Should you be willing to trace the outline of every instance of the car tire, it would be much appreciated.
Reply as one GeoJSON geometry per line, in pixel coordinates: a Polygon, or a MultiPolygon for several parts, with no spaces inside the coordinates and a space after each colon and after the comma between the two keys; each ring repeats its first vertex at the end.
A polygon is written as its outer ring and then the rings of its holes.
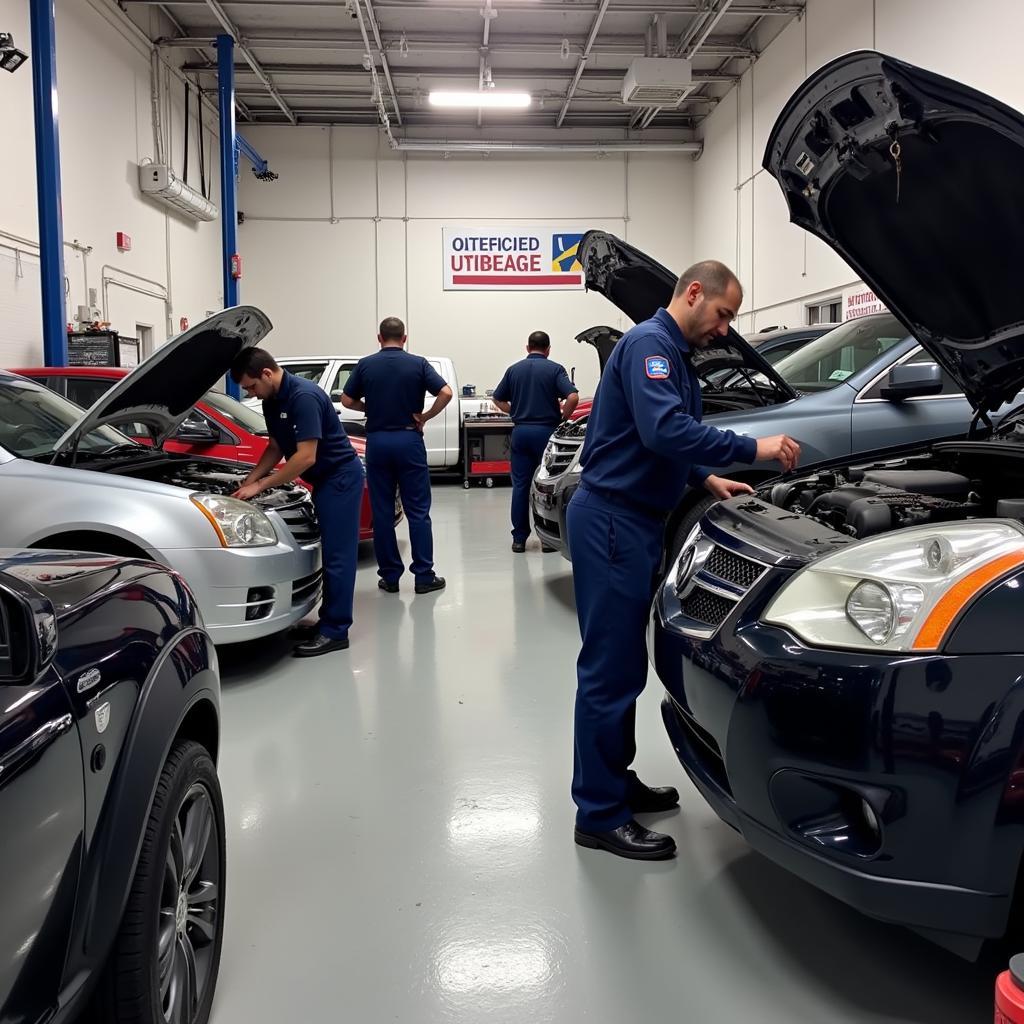
{"type": "Polygon", "coordinates": [[[688,535],[711,506],[718,500],[708,495],[700,498],[691,506],[678,522],[671,538],[665,570],[668,571],[674,563],[688,535]]]}
{"type": "Polygon", "coordinates": [[[164,1024],[168,1021],[207,1024],[214,997],[224,930],[225,832],[222,797],[215,767],[209,753],[198,743],[182,740],[171,749],[157,786],[124,916],[99,988],[97,1002],[98,1018],[108,1024],[164,1024]]]}

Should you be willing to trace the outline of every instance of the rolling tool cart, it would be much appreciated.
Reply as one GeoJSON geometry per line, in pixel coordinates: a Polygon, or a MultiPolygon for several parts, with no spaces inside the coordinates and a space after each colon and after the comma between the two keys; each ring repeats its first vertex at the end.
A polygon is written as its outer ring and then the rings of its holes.
{"type": "Polygon", "coordinates": [[[493,486],[495,479],[511,477],[511,436],[513,425],[511,418],[501,414],[481,414],[464,416],[462,427],[463,487],[469,489],[471,480],[483,481],[488,488],[493,486]]]}

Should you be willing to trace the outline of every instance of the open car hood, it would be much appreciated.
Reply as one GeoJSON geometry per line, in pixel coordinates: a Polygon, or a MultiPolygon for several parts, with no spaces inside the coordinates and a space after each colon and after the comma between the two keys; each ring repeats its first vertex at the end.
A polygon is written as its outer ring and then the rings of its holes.
{"type": "Polygon", "coordinates": [[[121,426],[137,423],[145,425],[153,434],[155,446],[159,447],[173,434],[195,404],[225,375],[240,352],[259,343],[273,326],[262,310],[249,306],[236,306],[219,312],[169,341],[109,389],[57,443],[55,453],[74,447],[78,438],[101,425],[121,426]]]}
{"type": "Polygon", "coordinates": [[[930,354],[956,379],[977,411],[986,414],[1014,397],[1024,385],[1024,294],[1020,280],[1020,248],[1024,238],[1024,193],[1020,186],[1020,169],[1024,156],[1024,115],[969,87],[873,51],[858,51],[834,60],[813,74],[790,99],[771,132],[762,165],[782,186],[792,221],[828,243],[905,323],[930,354]],[[898,144],[900,174],[892,150],[898,144]]]}
{"type": "MultiPolygon", "coordinates": [[[[584,234],[578,246],[578,258],[584,270],[586,289],[602,294],[636,324],[651,318],[659,308],[667,306],[671,300],[678,276],[646,254],[606,231],[592,230],[584,234]]],[[[745,369],[766,377],[784,401],[798,396],[764,358],[731,327],[728,334],[710,346],[692,351],[692,366],[701,377],[723,368],[745,369]]],[[[613,348],[623,333],[612,328],[594,327],[577,335],[577,340],[591,344],[597,349],[602,373],[613,348]]]]}

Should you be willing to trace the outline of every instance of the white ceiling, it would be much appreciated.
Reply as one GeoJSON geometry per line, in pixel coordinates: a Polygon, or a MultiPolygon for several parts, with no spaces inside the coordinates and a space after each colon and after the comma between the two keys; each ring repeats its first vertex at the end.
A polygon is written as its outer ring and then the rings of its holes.
{"type": "Polygon", "coordinates": [[[215,35],[227,31],[236,38],[236,89],[240,123],[369,125],[381,120],[360,26],[365,29],[383,103],[395,135],[442,136],[463,128],[466,135],[501,128],[503,136],[527,140],[559,129],[601,137],[660,138],[686,138],[755,57],[805,7],[805,0],[696,0],[660,3],[649,0],[245,0],[119,0],[150,37],[175,50],[186,71],[208,89],[216,89],[215,35]],[[698,86],[679,108],[651,112],[624,106],[620,100],[621,79],[634,57],[659,53],[659,34],[663,32],[668,56],[690,56],[698,86]],[[438,111],[427,106],[427,92],[441,87],[476,90],[487,68],[497,89],[530,91],[534,101],[525,112],[438,111]]]}

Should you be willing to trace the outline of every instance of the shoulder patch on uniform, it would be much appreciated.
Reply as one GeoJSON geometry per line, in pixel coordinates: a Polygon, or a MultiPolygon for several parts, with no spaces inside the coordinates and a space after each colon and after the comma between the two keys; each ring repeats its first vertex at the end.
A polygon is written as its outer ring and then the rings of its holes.
{"type": "Polygon", "coordinates": [[[648,356],[645,361],[646,374],[648,378],[656,380],[667,379],[670,374],[670,363],[667,357],[661,356],[648,356]]]}

